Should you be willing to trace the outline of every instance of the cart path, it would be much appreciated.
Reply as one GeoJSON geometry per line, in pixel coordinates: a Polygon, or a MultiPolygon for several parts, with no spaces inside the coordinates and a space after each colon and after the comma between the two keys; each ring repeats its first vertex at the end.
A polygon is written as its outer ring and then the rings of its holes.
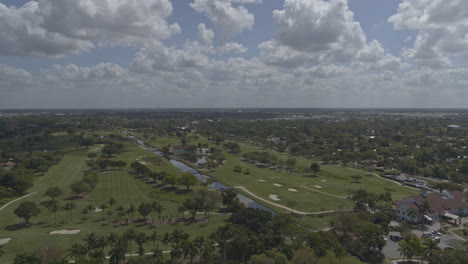
{"type": "Polygon", "coordinates": [[[346,201],[347,197],[343,196],[340,196],[325,192],[320,191],[315,189],[304,186],[299,186],[305,189],[313,191],[326,195],[331,196],[336,198],[345,199],[346,201]]]}
{"type": "Polygon", "coordinates": [[[304,215],[316,215],[341,211],[346,211],[351,210],[353,209],[343,210],[331,210],[327,211],[311,212],[306,212],[295,210],[289,207],[285,206],[272,202],[257,195],[251,192],[247,189],[245,187],[239,186],[234,187],[234,188],[242,190],[250,195],[255,198],[262,201],[274,206],[284,209],[297,214],[304,215]]]}
{"type": "Polygon", "coordinates": [[[0,211],[1,211],[11,204],[15,202],[28,197],[32,195],[36,194],[36,192],[31,192],[33,193],[30,193],[24,196],[18,198],[9,202],[1,207],[0,206],[0,211]]]}

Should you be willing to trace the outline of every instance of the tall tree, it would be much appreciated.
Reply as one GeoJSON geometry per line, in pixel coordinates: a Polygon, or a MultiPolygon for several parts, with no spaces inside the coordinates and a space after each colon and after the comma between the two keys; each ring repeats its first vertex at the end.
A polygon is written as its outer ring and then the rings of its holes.
{"type": "Polygon", "coordinates": [[[14,211],[15,215],[25,220],[25,222],[28,226],[29,222],[29,219],[32,217],[39,215],[41,212],[40,208],[35,203],[26,201],[28,202],[22,202],[14,211]]]}
{"type": "Polygon", "coordinates": [[[63,190],[57,186],[53,186],[55,187],[49,187],[46,191],[44,195],[51,198],[53,202],[54,201],[56,200],[54,199],[63,194],[63,190]]]}

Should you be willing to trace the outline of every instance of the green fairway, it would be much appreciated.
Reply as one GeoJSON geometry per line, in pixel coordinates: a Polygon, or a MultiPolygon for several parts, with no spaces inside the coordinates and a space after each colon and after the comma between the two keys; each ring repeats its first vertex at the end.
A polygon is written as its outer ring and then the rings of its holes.
{"type": "MultiPolygon", "coordinates": [[[[225,152],[226,162],[220,167],[208,170],[200,169],[203,173],[210,175],[222,183],[232,187],[243,186],[253,193],[267,200],[305,212],[313,212],[348,208],[352,208],[352,202],[345,199],[337,198],[336,196],[347,197],[353,190],[363,189],[377,193],[383,193],[388,191],[392,194],[392,198],[396,200],[416,194],[416,190],[402,186],[390,181],[372,175],[368,176],[366,172],[335,165],[320,165],[321,170],[316,177],[307,176],[303,173],[293,172],[282,169],[259,168],[254,164],[243,161],[242,154],[251,151],[267,151],[284,160],[288,158],[287,154],[269,150],[265,150],[247,144],[239,143],[241,150],[239,154],[232,154],[225,152]],[[240,165],[244,171],[248,168],[251,174],[238,173],[233,171],[235,165],[240,165]],[[361,175],[362,179],[358,183],[354,183],[350,175],[361,175]],[[276,194],[280,200],[276,201],[268,197],[276,194]],[[287,189],[294,189],[298,192],[291,191],[287,189]]],[[[148,143],[160,148],[172,139],[161,137],[148,143]]],[[[297,166],[308,167],[314,161],[301,157],[294,157],[297,161],[297,166]]],[[[202,143],[207,143],[212,147],[216,146],[201,135],[195,140],[191,140],[191,144],[202,143]]],[[[284,210],[259,200],[258,202],[280,212],[284,210]]],[[[242,192],[248,196],[249,194],[242,192]]]]}
{"type": "MultiPolygon", "coordinates": [[[[59,164],[54,166],[43,176],[37,177],[33,188],[28,192],[36,192],[34,195],[12,204],[0,212],[0,238],[13,238],[10,242],[4,246],[5,255],[1,259],[1,263],[10,264],[16,254],[26,251],[33,251],[43,245],[52,244],[63,250],[67,249],[74,243],[78,242],[91,232],[103,235],[110,233],[121,233],[132,228],[148,233],[155,228],[161,234],[178,228],[194,236],[199,235],[209,235],[217,226],[222,225],[229,215],[213,215],[208,224],[195,223],[187,225],[182,223],[176,224],[177,209],[181,202],[191,196],[190,192],[180,191],[176,193],[169,189],[162,189],[130,174],[126,170],[102,172],[98,174],[99,179],[96,187],[93,192],[82,199],[72,200],[68,199],[73,195],[69,189],[70,184],[81,179],[86,168],[87,152],[100,146],[96,145],[87,150],[71,152],[65,155],[63,159],[59,164]],[[148,193],[154,190],[158,190],[160,199],[158,201],[164,208],[162,215],[167,221],[156,227],[149,225],[138,225],[132,224],[126,225],[124,221],[116,222],[116,213],[114,212],[109,225],[105,212],[90,212],[87,219],[83,220],[82,210],[88,206],[97,207],[106,202],[111,198],[115,198],[117,202],[114,208],[121,205],[126,208],[131,204],[138,206],[142,202],[149,202],[148,193]],[[71,213],[72,217],[69,223],[65,223],[66,215],[65,211],[58,211],[56,225],[54,214],[48,215],[46,208],[41,207],[42,213],[38,216],[31,219],[33,225],[26,228],[22,227],[23,220],[14,215],[13,210],[23,201],[32,201],[38,203],[48,199],[43,196],[46,189],[51,186],[58,186],[64,190],[64,194],[58,198],[61,205],[73,201],[78,206],[71,213]],[[69,230],[80,229],[81,233],[74,235],[49,235],[51,231],[64,229],[69,230]],[[166,223],[170,217],[171,224],[166,223]]],[[[125,146],[125,151],[113,158],[124,160],[129,163],[138,159],[147,161],[148,167],[154,170],[164,170],[175,173],[181,173],[167,162],[152,163],[154,154],[137,146],[129,141],[125,146]]],[[[139,214],[135,211],[135,221],[139,218],[139,214]]]]}

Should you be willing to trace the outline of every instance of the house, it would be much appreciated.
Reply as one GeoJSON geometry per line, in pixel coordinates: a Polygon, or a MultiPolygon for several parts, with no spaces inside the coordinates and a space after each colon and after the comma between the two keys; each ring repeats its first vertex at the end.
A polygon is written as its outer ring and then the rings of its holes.
{"type": "Polygon", "coordinates": [[[0,163],[0,168],[3,168],[3,170],[7,170],[8,171],[12,169],[16,164],[17,163],[13,162],[11,160],[5,163],[0,163]]]}
{"type": "Polygon", "coordinates": [[[197,148],[196,153],[196,154],[201,155],[209,154],[210,153],[210,149],[208,148],[197,148]]]}
{"type": "Polygon", "coordinates": [[[450,192],[445,191],[441,193],[437,192],[429,193],[425,190],[422,190],[421,194],[405,198],[396,202],[395,209],[397,220],[410,221],[408,222],[418,223],[425,219],[429,221],[437,221],[444,217],[457,221],[461,216],[468,216],[468,205],[463,192],[458,191],[450,192]],[[422,204],[426,199],[430,206],[430,210],[423,215],[420,213],[422,204]]]}
{"type": "Polygon", "coordinates": [[[193,153],[196,148],[195,146],[187,145],[178,145],[180,146],[175,146],[170,148],[170,152],[171,152],[175,154],[180,154],[193,153]]]}

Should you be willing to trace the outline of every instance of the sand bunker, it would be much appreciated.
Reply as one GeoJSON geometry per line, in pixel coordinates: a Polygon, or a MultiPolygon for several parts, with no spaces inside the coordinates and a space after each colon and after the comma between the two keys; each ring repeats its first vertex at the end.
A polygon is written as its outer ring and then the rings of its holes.
{"type": "Polygon", "coordinates": [[[288,191],[294,192],[298,192],[298,190],[293,188],[289,188],[288,191]]]}
{"type": "Polygon", "coordinates": [[[284,185],[275,183],[273,185],[277,187],[282,187],[284,185]]]}
{"type": "Polygon", "coordinates": [[[98,207],[95,207],[95,212],[98,213],[103,211],[103,209],[98,207]]]}
{"type": "Polygon", "coordinates": [[[326,182],[326,180],[321,180],[321,182],[326,182]]]}
{"type": "Polygon", "coordinates": [[[262,179],[257,180],[260,182],[266,182],[266,180],[262,179]]]}
{"type": "Polygon", "coordinates": [[[317,188],[321,189],[322,187],[323,186],[315,185],[313,186],[316,188],[317,188]]]}
{"type": "Polygon", "coordinates": [[[268,196],[270,197],[269,198],[272,200],[276,201],[280,201],[280,200],[277,195],[272,194],[268,196]]]}
{"type": "Polygon", "coordinates": [[[147,165],[147,163],[143,161],[139,161],[140,164],[147,165]]]}
{"type": "Polygon", "coordinates": [[[50,234],[56,234],[67,235],[71,235],[80,233],[80,230],[58,230],[50,232],[50,234]]]}
{"type": "Polygon", "coordinates": [[[8,243],[9,241],[10,243],[11,238],[6,238],[4,239],[0,239],[0,245],[3,245],[8,243]]]}

